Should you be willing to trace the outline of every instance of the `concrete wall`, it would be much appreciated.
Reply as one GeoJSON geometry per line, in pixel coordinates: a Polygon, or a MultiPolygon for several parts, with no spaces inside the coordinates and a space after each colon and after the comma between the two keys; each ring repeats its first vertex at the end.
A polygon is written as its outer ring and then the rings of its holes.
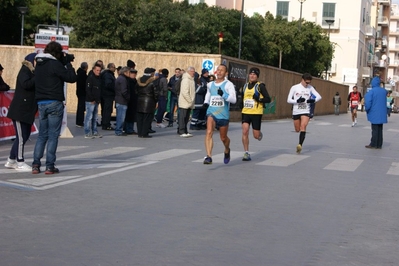
{"type": "MultiPolygon", "coordinates": [[[[172,74],[177,66],[185,69],[189,66],[194,66],[200,73],[203,59],[213,59],[216,65],[224,62],[228,64],[232,63],[239,64],[246,67],[247,72],[251,66],[255,66],[261,69],[260,80],[265,83],[268,91],[271,96],[276,99],[276,109],[275,114],[268,114],[264,115],[264,119],[272,119],[287,118],[291,117],[291,105],[286,102],[287,96],[291,86],[300,82],[302,73],[297,73],[284,70],[230,57],[210,54],[195,54],[129,51],[97,49],[75,49],[71,48],[69,52],[75,54],[75,60],[73,64],[76,70],[80,65],[81,62],[86,61],[91,65],[98,59],[102,59],[105,64],[112,63],[123,66],[129,58],[136,63],[138,71],[138,76],[142,75],[143,71],[146,67],[163,68],[167,68],[172,74]]],[[[22,46],[12,46],[0,45],[0,63],[5,68],[2,75],[4,80],[13,88],[15,87],[16,77],[24,57],[28,54],[34,51],[34,47],[22,46]]],[[[332,103],[332,98],[338,90],[342,98],[341,112],[346,112],[346,98],[348,90],[347,86],[320,79],[314,78],[312,83],[323,98],[316,106],[315,113],[317,115],[333,114],[334,110],[332,103]]],[[[76,84],[67,84],[67,111],[71,113],[76,112],[76,107],[77,103],[75,94],[76,84]]],[[[237,121],[240,119],[240,111],[232,111],[232,120],[237,121]]]]}

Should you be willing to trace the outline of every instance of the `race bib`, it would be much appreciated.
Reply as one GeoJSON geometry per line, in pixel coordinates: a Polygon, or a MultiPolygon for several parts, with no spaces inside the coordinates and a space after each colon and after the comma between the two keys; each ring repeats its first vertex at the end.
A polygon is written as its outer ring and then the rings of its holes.
{"type": "Polygon", "coordinates": [[[352,101],[352,105],[354,106],[358,105],[358,101],[352,101]]]}
{"type": "Polygon", "coordinates": [[[220,96],[211,96],[210,101],[210,106],[217,107],[223,107],[224,105],[224,99],[220,96]]]}
{"type": "Polygon", "coordinates": [[[307,103],[303,102],[304,103],[298,103],[298,109],[302,110],[307,109],[307,103]]]}
{"type": "Polygon", "coordinates": [[[250,109],[254,108],[255,104],[254,100],[252,99],[247,99],[245,100],[244,101],[244,108],[246,108],[250,109]]]}

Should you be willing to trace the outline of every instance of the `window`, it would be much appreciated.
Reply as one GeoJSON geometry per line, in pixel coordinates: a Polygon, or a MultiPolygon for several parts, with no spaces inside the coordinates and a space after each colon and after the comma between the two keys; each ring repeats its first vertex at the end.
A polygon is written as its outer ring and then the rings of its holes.
{"type": "MultiPolygon", "coordinates": [[[[323,13],[322,21],[322,25],[324,26],[328,26],[328,22],[327,24],[326,20],[335,20],[335,3],[323,3],[323,10],[322,15],[323,13]]],[[[335,24],[333,23],[330,25],[332,26],[335,24]]]]}
{"type": "Polygon", "coordinates": [[[205,0],[189,0],[189,2],[188,0],[189,4],[195,4],[204,3],[205,0]]]}
{"type": "Polygon", "coordinates": [[[277,1],[277,7],[276,16],[280,15],[281,16],[285,19],[289,18],[288,17],[289,3],[290,2],[282,1],[277,1]]]}

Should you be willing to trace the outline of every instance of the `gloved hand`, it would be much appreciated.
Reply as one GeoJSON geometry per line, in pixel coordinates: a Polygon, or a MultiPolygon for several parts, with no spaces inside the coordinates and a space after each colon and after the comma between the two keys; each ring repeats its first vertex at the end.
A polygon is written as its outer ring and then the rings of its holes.
{"type": "Polygon", "coordinates": [[[253,97],[254,100],[258,102],[260,102],[260,98],[259,94],[254,94],[253,97]]]}
{"type": "Polygon", "coordinates": [[[305,102],[305,97],[304,99],[301,95],[301,97],[297,99],[297,103],[301,103],[305,102]]]}
{"type": "Polygon", "coordinates": [[[315,99],[309,99],[308,98],[307,103],[314,103],[315,101],[315,99]]]}
{"type": "Polygon", "coordinates": [[[217,95],[223,96],[223,92],[221,88],[219,88],[217,92],[219,94],[217,95]]]}
{"type": "Polygon", "coordinates": [[[203,106],[201,106],[205,109],[206,109],[210,106],[209,105],[208,103],[203,103],[203,106]]]}

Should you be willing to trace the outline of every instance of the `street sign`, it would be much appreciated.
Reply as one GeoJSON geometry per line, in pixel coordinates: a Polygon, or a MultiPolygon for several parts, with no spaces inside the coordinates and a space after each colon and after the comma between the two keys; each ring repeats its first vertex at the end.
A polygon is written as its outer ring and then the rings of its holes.
{"type": "Polygon", "coordinates": [[[202,69],[206,69],[208,70],[210,74],[212,74],[214,66],[214,60],[212,59],[203,59],[202,65],[202,69]]]}

